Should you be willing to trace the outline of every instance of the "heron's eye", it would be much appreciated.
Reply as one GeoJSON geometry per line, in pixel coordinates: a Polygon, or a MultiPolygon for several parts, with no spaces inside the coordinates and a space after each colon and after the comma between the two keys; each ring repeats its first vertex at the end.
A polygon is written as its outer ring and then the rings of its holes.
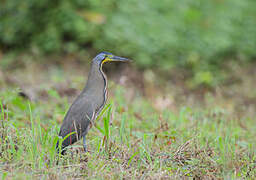
{"type": "Polygon", "coordinates": [[[105,54],[104,59],[108,58],[108,55],[106,55],[105,54]]]}

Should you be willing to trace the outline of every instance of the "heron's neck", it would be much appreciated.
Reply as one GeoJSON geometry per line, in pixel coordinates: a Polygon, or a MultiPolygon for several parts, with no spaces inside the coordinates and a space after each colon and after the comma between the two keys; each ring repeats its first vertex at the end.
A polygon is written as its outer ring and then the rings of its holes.
{"type": "Polygon", "coordinates": [[[84,91],[94,91],[96,93],[100,91],[105,89],[106,88],[107,80],[105,75],[100,64],[96,62],[93,62],[91,66],[91,67],[88,78],[86,85],[84,89],[84,91]]]}

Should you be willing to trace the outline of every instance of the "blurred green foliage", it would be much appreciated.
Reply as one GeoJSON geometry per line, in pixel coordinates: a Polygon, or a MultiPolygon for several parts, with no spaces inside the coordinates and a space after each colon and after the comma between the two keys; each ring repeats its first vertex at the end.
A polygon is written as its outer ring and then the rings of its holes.
{"type": "Polygon", "coordinates": [[[212,0],[208,1],[202,0],[163,0],[160,2],[156,0],[107,0],[103,1],[97,0],[25,0],[21,1],[13,0],[0,0],[1,4],[0,9],[0,46],[4,49],[31,49],[37,52],[49,53],[58,52],[73,52],[89,46],[98,51],[107,50],[118,54],[122,54],[133,58],[140,67],[159,67],[163,69],[167,69],[178,66],[187,67],[197,73],[197,81],[208,83],[214,75],[212,73],[212,66],[219,67],[227,56],[236,56],[243,60],[249,60],[256,56],[256,13],[255,9],[256,5],[256,0],[212,0]],[[200,77],[200,74],[207,74],[207,78],[200,77]]]}

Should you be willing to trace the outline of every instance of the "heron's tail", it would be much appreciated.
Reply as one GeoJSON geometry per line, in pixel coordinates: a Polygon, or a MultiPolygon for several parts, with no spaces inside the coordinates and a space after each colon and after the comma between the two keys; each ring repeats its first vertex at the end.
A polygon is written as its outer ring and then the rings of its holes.
{"type": "Polygon", "coordinates": [[[59,145],[59,141],[57,141],[56,146],[57,153],[58,155],[61,150],[61,155],[64,155],[66,151],[65,147],[62,143],[61,148],[59,145]]]}

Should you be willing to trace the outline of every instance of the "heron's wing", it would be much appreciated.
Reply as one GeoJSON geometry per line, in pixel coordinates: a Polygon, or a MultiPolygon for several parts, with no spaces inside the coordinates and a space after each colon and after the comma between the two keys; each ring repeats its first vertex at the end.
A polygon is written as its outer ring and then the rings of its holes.
{"type": "Polygon", "coordinates": [[[71,106],[64,119],[59,135],[63,137],[63,138],[67,137],[63,142],[61,146],[65,147],[79,140],[83,136],[87,133],[90,122],[94,115],[95,114],[91,105],[85,97],[83,98],[79,97],[81,98],[77,98],[71,106]],[[71,135],[69,134],[72,133],[71,135]]]}

